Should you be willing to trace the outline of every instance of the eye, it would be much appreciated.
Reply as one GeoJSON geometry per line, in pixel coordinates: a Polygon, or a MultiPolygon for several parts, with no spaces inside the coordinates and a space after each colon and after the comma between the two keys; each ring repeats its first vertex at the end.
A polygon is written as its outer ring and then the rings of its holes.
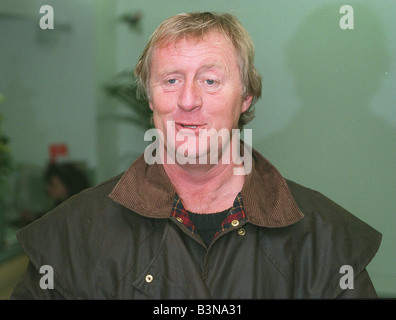
{"type": "Polygon", "coordinates": [[[170,84],[175,84],[177,80],[175,79],[169,79],[167,82],[170,84]]]}
{"type": "Polygon", "coordinates": [[[206,84],[211,85],[215,84],[215,80],[211,79],[207,79],[206,81],[205,79],[206,84]]]}

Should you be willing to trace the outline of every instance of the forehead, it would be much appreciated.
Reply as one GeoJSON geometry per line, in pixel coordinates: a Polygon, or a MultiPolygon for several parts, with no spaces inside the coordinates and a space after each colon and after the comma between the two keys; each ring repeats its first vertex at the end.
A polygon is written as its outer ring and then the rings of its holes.
{"type": "Polygon", "coordinates": [[[225,65],[230,68],[230,65],[238,66],[238,59],[236,51],[230,40],[219,32],[215,31],[205,35],[197,37],[183,37],[179,39],[175,39],[169,38],[163,41],[153,49],[151,62],[151,66],[155,65],[156,68],[163,66],[180,63],[184,61],[198,62],[217,65],[225,65]]]}

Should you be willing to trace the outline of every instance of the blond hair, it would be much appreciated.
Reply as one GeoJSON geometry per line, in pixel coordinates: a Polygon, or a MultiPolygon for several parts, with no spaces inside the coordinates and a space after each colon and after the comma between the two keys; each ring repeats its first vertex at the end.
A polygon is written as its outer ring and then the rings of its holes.
{"type": "Polygon", "coordinates": [[[254,45],[250,36],[240,22],[236,17],[227,13],[195,12],[193,13],[184,13],[173,16],[165,20],[155,31],[150,38],[135,68],[134,72],[138,87],[138,93],[142,94],[145,98],[150,99],[149,85],[151,56],[154,48],[162,45],[188,37],[203,37],[209,33],[215,31],[219,32],[229,39],[234,47],[238,57],[238,64],[240,71],[243,88],[243,97],[252,96],[252,102],[248,110],[242,114],[239,120],[239,127],[240,129],[254,118],[254,105],[261,95],[262,84],[260,75],[254,65],[254,45]]]}

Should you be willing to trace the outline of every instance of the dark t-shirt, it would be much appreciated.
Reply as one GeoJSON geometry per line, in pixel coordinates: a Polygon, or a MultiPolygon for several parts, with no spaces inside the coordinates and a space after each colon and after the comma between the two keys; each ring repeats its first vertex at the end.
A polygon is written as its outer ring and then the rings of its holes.
{"type": "Polygon", "coordinates": [[[220,212],[216,213],[204,214],[193,213],[188,211],[190,217],[202,239],[205,243],[208,248],[210,245],[216,232],[218,231],[219,227],[227,215],[230,209],[220,212]]]}

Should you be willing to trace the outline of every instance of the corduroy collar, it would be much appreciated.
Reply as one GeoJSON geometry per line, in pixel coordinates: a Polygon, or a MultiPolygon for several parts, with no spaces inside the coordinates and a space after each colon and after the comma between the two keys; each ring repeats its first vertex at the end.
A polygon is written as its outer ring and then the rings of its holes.
{"type": "MultiPolygon", "coordinates": [[[[284,227],[295,223],[301,220],[304,216],[298,207],[289,189],[285,180],[274,166],[259,153],[252,148],[252,170],[246,177],[241,193],[244,205],[245,212],[249,222],[262,227],[284,227]]],[[[143,153],[130,167],[123,175],[110,194],[110,198],[129,209],[143,216],[153,218],[169,218],[171,214],[173,201],[176,192],[170,180],[161,164],[155,164],[149,165],[145,162],[143,153]]]]}

